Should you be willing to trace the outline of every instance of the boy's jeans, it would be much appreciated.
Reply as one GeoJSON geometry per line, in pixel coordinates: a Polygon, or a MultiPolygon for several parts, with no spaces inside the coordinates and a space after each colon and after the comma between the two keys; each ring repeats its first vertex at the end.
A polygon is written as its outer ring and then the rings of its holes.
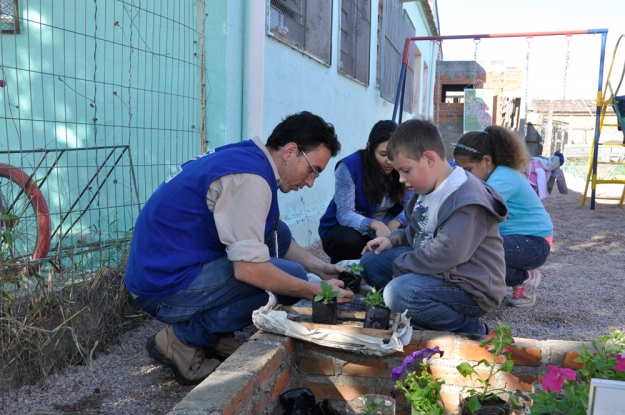
{"type": "Polygon", "coordinates": [[[550,253],[550,244],[542,237],[518,235],[502,235],[505,254],[506,272],[506,286],[517,286],[522,284],[528,277],[527,270],[537,268],[543,265],[546,261],[550,253]]]}
{"type": "Polygon", "coordinates": [[[454,284],[432,276],[410,273],[398,277],[389,282],[384,290],[384,300],[393,312],[403,312],[408,309],[407,316],[411,318],[411,325],[420,330],[432,330],[445,331],[457,333],[486,334],[485,325],[478,319],[487,313],[475,301],[472,296],[454,284]]]}
{"type": "MultiPolygon", "coordinates": [[[[265,290],[237,280],[234,276],[233,264],[225,256],[204,265],[200,274],[189,286],[166,298],[137,297],[133,300],[139,307],[161,322],[171,324],[177,337],[186,345],[197,348],[215,346],[219,340],[218,333],[228,333],[239,330],[252,324],[252,312],[267,303],[268,295],[265,290]]],[[[271,257],[270,262],[290,275],[307,281],[307,273],[301,264],[284,259],[271,257]]],[[[279,222],[278,233],[279,257],[285,255],[291,243],[291,234],[286,224],[279,222]]],[[[289,305],[294,304],[299,298],[278,296],[279,303],[289,305]]],[[[268,245],[271,255],[275,255],[274,240],[273,235],[264,242],[268,245]]]]}
{"type": "Polygon", "coordinates": [[[393,275],[393,262],[398,256],[404,253],[414,251],[410,246],[399,246],[382,251],[378,256],[373,252],[368,252],[363,255],[360,261],[360,265],[364,268],[362,275],[367,284],[374,287],[379,290],[384,288],[391,280],[393,275]]]}

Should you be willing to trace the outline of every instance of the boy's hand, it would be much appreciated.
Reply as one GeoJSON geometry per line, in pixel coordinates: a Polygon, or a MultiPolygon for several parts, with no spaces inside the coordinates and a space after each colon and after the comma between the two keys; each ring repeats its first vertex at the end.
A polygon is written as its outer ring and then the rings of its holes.
{"type": "Polygon", "coordinates": [[[372,251],[377,255],[383,251],[392,247],[392,244],[390,239],[386,237],[380,237],[372,240],[368,242],[361,253],[362,254],[367,252],[372,251]]]}

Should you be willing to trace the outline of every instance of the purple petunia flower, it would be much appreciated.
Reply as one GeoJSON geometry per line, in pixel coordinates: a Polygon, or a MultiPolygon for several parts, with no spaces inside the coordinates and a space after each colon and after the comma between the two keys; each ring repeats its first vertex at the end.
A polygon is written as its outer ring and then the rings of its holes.
{"type": "Polygon", "coordinates": [[[617,363],[613,368],[613,370],[623,372],[621,371],[625,371],[625,354],[618,354],[616,355],[617,363]]]}
{"type": "Polygon", "coordinates": [[[402,364],[391,371],[391,378],[394,382],[402,378],[401,377],[409,373],[408,367],[417,363],[418,359],[422,359],[422,364],[427,364],[428,360],[438,353],[441,358],[444,354],[444,351],[440,350],[438,346],[433,347],[435,348],[425,348],[415,352],[407,356],[402,364]]]}
{"type": "Polygon", "coordinates": [[[549,365],[549,370],[547,374],[543,377],[542,383],[542,388],[546,391],[563,392],[562,386],[565,380],[565,379],[572,380],[576,380],[576,375],[574,370],[566,368],[560,368],[555,366],[549,365]]]}

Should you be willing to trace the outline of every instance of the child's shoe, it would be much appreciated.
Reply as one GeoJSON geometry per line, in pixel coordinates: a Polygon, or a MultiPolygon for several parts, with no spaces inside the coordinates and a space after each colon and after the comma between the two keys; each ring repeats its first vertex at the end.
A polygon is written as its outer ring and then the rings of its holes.
{"type": "Polygon", "coordinates": [[[508,305],[515,307],[532,307],[536,302],[536,289],[540,284],[542,276],[538,269],[530,269],[528,272],[528,277],[523,284],[515,287],[513,287],[513,295],[508,301],[508,305]]]}

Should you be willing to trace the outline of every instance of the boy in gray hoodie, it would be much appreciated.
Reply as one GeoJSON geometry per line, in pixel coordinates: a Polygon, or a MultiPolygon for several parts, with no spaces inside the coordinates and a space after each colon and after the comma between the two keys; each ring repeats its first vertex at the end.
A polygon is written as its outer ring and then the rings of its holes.
{"type": "Polygon", "coordinates": [[[451,167],[445,158],[445,146],[437,127],[429,121],[413,119],[402,123],[390,138],[387,147],[387,156],[400,175],[400,181],[416,193],[405,208],[406,217],[410,219],[410,226],[396,231],[387,236],[371,240],[364,249],[361,264],[365,268],[364,277],[368,284],[384,290],[385,303],[394,311],[401,312],[407,310],[413,326],[418,329],[447,331],[457,333],[486,334],[488,330],[479,318],[500,304],[506,292],[504,250],[497,224],[507,218],[507,207],[500,195],[491,187],[459,167],[451,167]]]}

